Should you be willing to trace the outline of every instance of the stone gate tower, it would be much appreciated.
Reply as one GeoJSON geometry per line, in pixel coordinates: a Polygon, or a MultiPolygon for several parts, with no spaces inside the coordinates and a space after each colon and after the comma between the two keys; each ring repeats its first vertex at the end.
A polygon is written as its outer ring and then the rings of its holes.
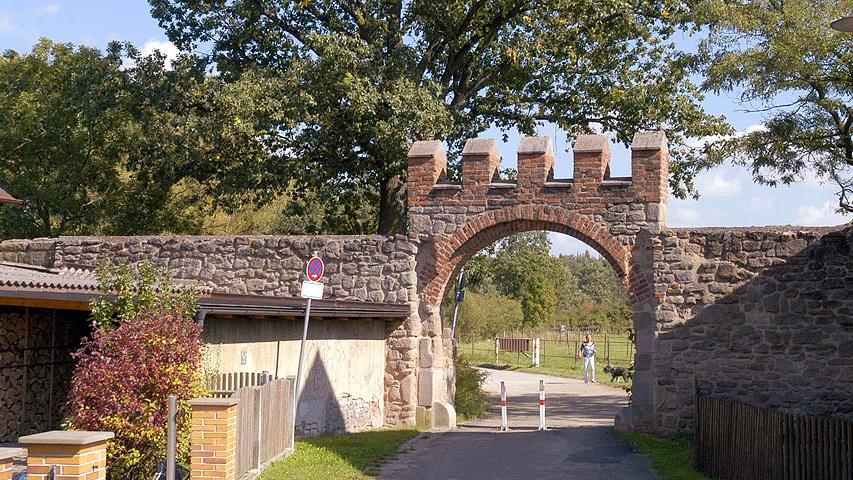
{"type": "MultiPolygon", "coordinates": [[[[408,155],[408,206],[410,235],[417,236],[421,244],[417,264],[421,336],[442,337],[440,305],[452,280],[464,264],[476,253],[496,240],[512,233],[534,230],[546,230],[568,234],[585,242],[605,257],[624,282],[633,303],[637,333],[632,419],[635,429],[653,421],[652,372],[656,299],[652,281],[651,238],[658,235],[665,226],[668,185],[668,154],[664,132],[637,133],[632,144],[632,177],[611,177],[609,166],[611,156],[607,138],[598,134],[580,136],[574,146],[574,174],[572,179],[554,178],[554,151],[549,137],[524,137],[518,147],[518,174],[516,182],[499,178],[500,156],[494,139],[468,139],[462,154],[462,180],[457,182],[448,181],[446,153],[440,141],[415,142],[408,155]]],[[[440,370],[452,366],[439,351],[435,358],[445,358],[418,370],[420,405],[430,405],[431,400],[440,400],[440,383],[447,380],[448,391],[452,389],[451,375],[440,370]]],[[[448,345],[438,340],[430,345],[448,345]]]]}

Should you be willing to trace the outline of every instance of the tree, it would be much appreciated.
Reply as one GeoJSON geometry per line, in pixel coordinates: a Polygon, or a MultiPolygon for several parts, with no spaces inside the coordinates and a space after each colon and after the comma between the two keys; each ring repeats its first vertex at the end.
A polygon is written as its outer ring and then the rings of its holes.
{"type": "MultiPolygon", "coordinates": [[[[334,232],[352,228],[352,212],[332,206],[370,204],[376,222],[360,222],[361,230],[402,231],[406,150],[414,139],[444,138],[456,154],[465,140],[492,126],[533,135],[537,126],[550,121],[574,136],[600,127],[615,134],[616,140],[627,144],[638,129],[666,128],[676,160],[683,158],[685,137],[719,134],[727,131],[721,120],[705,115],[697,105],[700,95],[689,79],[686,58],[670,40],[673,33],[686,24],[690,0],[499,0],[413,0],[331,1],[149,0],[153,15],[179,48],[190,51],[201,45],[211,49],[211,58],[225,80],[234,81],[259,68],[288,80],[279,97],[304,96],[303,107],[292,122],[273,129],[269,139],[285,147],[272,149],[289,167],[279,181],[294,183],[296,191],[318,196],[327,208],[325,230],[334,232]]],[[[673,171],[679,173],[679,161],[674,162],[673,171]]]]}
{"type": "Polygon", "coordinates": [[[527,327],[536,327],[550,322],[554,315],[557,303],[557,299],[554,284],[542,276],[537,275],[527,280],[524,285],[521,294],[521,306],[523,315],[522,324],[527,327]]]}
{"type": "MultiPolygon", "coordinates": [[[[460,304],[457,331],[458,329],[457,339],[472,339],[493,338],[502,332],[508,331],[518,327],[522,324],[523,316],[520,303],[516,300],[499,294],[493,291],[473,292],[466,293],[465,301],[460,304]]],[[[447,314],[452,315],[452,311],[447,314]]]]}
{"type": "Polygon", "coordinates": [[[754,179],[760,183],[772,186],[796,182],[812,173],[838,186],[839,210],[853,213],[853,73],[853,36],[829,29],[830,21],[849,14],[853,9],[852,1],[802,0],[741,1],[705,0],[696,14],[696,23],[709,29],[709,36],[701,43],[698,59],[706,77],[703,89],[715,92],[739,92],[740,101],[749,111],[764,112],[763,127],[739,135],[727,137],[709,143],[705,149],[706,155],[693,163],[696,168],[705,168],[729,160],[751,168],[754,179]]]}
{"type": "Polygon", "coordinates": [[[288,107],[267,97],[270,90],[281,91],[280,81],[247,71],[239,82],[225,83],[208,73],[208,61],[187,55],[168,66],[160,54],[145,57],[129,44],[111,43],[104,54],[96,49],[55,43],[43,38],[27,55],[8,50],[0,58],[0,176],[4,186],[26,202],[23,207],[3,209],[0,224],[4,238],[90,234],[149,234],[165,232],[199,233],[204,218],[214,207],[239,205],[244,200],[264,200],[278,188],[279,182],[268,183],[276,171],[275,158],[268,155],[269,142],[260,142],[271,118],[278,127],[288,107]],[[243,189],[246,184],[258,185],[258,189],[243,189]]]}
{"type": "Polygon", "coordinates": [[[196,313],[198,301],[198,293],[195,288],[189,286],[183,287],[174,286],[167,269],[159,268],[148,262],[140,262],[135,269],[128,265],[115,265],[103,262],[98,268],[99,288],[102,292],[101,296],[90,301],[92,324],[98,330],[111,331],[123,323],[134,320],[142,311],[162,309],[176,312],[186,318],[192,318],[196,313]]]}

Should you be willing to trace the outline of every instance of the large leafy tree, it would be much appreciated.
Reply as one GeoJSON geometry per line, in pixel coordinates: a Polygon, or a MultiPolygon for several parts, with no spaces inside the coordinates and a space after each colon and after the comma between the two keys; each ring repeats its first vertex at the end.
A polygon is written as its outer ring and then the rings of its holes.
{"type": "Polygon", "coordinates": [[[129,44],[111,43],[105,53],[93,48],[54,43],[44,38],[27,55],[8,50],[0,58],[0,183],[25,202],[24,206],[3,209],[0,224],[4,238],[85,234],[136,234],[199,231],[206,212],[218,206],[230,206],[268,194],[277,168],[263,139],[270,123],[281,126],[289,109],[281,102],[268,99],[267,90],[281,91],[280,82],[248,71],[239,82],[228,83],[209,74],[208,61],[186,55],[169,66],[162,55],[143,56],[129,44]]]}
{"type": "Polygon", "coordinates": [[[700,46],[699,58],[706,77],[704,88],[716,92],[737,92],[745,109],[764,113],[763,128],[708,143],[706,156],[694,165],[703,168],[729,160],[750,167],[756,182],[771,185],[792,183],[812,174],[837,185],[840,211],[853,212],[853,35],[834,31],[828,26],[831,21],[853,12],[853,0],[763,0],[757,1],[705,0],[696,11],[696,21],[710,32],[700,46]]]}
{"type": "Polygon", "coordinates": [[[531,134],[542,122],[551,122],[574,135],[601,127],[614,133],[618,141],[628,142],[637,130],[664,127],[673,143],[675,179],[687,178],[681,168],[684,137],[725,133],[720,120],[707,117],[697,105],[697,91],[689,81],[687,61],[668,39],[684,23],[691,2],[684,0],[397,0],[296,1],[290,0],[149,0],[154,15],[174,43],[184,50],[207,49],[223,77],[232,81],[259,67],[289,79],[281,98],[298,92],[305,97],[295,126],[282,125],[275,133],[288,136],[286,146],[270,149],[290,166],[279,181],[291,183],[327,207],[323,228],[328,231],[352,230],[355,205],[369,205],[372,216],[356,223],[359,230],[395,231],[403,228],[405,153],[412,139],[443,138],[457,153],[464,140],[492,126],[531,134]]]}

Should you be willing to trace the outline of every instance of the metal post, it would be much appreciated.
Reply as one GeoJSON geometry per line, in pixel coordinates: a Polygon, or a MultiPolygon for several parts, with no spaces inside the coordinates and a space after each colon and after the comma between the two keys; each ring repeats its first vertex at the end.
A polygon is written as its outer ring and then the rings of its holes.
{"type": "Polygon", "coordinates": [[[178,399],[176,395],[169,395],[168,400],[168,420],[167,443],[166,477],[167,480],[175,480],[176,437],[176,426],[177,404],[178,399]]]}
{"type": "Polygon", "coordinates": [[[451,331],[451,339],[455,339],[455,333],[457,322],[458,312],[459,306],[459,302],[456,302],[455,304],[453,317],[451,331]]]}
{"type": "Polygon", "coordinates": [[[501,381],[500,385],[501,387],[501,427],[500,431],[509,431],[508,425],[507,414],[507,408],[506,391],[505,382],[501,381]]]}
{"type": "Polygon", "coordinates": [[[305,312],[302,338],[300,348],[293,403],[293,428],[291,434],[291,444],[294,452],[296,450],[295,435],[299,390],[302,374],[305,348],[307,337],[310,313],[312,299],[308,298],[305,312]]]}
{"type": "Polygon", "coordinates": [[[545,395],[544,380],[540,380],[539,385],[539,408],[540,424],[538,430],[540,431],[544,431],[548,430],[546,426],[545,417],[545,395]]]}

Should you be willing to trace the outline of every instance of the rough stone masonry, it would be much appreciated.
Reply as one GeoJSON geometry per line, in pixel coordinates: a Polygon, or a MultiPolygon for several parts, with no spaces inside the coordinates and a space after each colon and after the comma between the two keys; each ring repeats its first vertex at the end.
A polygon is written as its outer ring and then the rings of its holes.
{"type": "Polygon", "coordinates": [[[0,259],[52,267],[93,267],[103,259],[125,264],[147,259],[169,267],[175,277],[197,281],[223,292],[297,297],[304,263],[315,249],[327,260],[329,298],[407,304],[411,313],[407,321],[389,324],[386,343],[385,420],[388,425],[413,423],[420,412],[426,419],[434,402],[453,398],[453,373],[446,331],[441,319],[441,302],[459,268],[479,250],[507,234],[532,230],[549,230],[573,235],[598,250],[624,280],[636,315],[637,347],[632,405],[616,419],[620,428],[663,434],[690,431],[696,394],[723,396],[760,406],[849,417],[853,414],[853,276],[851,226],[832,228],[770,227],[730,229],[666,229],[668,154],[665,136],[660,131],[636,135],[632,147],[632,177],[614,178],[609,175],[610,150],[605,136],[580,136],[574,147],[574,176],[570,179],[553,178],[554,156],[549,138],[525,137],[518,148],[518,181],[500,179],[500,157],[495,140],[471,139],[462,152],[462,182],[448,181],[446,156],[440,142],[415,142],[409,154],[408,181],[409,233],[405,236],[226,237],[66,237],[55,239],[13,240],[0,243],[0,259]]]}

